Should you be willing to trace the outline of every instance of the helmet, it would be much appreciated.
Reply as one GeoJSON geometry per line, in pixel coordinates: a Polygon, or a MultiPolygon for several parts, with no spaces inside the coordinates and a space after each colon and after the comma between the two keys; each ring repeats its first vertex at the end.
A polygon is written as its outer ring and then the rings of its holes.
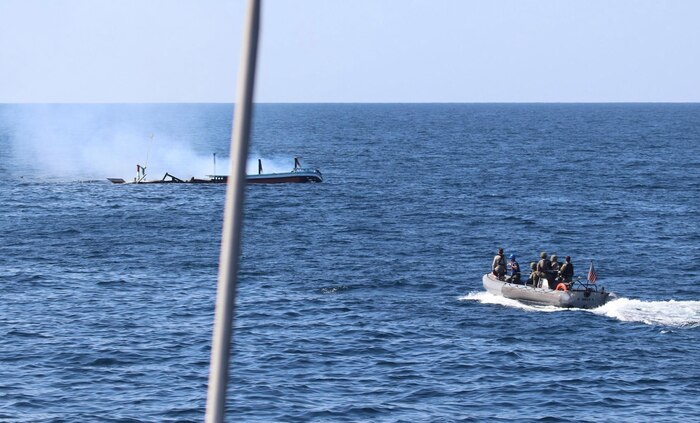
{"type": "Polygon", "coordinates": [[[567,262],[571,260],[571,257],[570,256],[566,256],[565,259],[567,262]]]}
{"type": "Polygon", "coordinates": [[[557,255],[555,254],[554,253],[551,257],[551,261],[557,261],[557,255]]]}
{"type": "Polygon", "coordinates": [[[544,259],[545,258],[547,258],[547,253],[543,251],[543,252],[540,253],[540,257],[544,259]]]}
{"type": "Polygon", "coordinates": [[[514,259],[516,258],[515,254],[510,254],[509,257],[509,259],[514,259]]]}
{"type": "Polygon", "coordinates": [[[531,262],[530,264],[530,268],[534,270],[536,268],[536,264],[535,262],[531,262]]]}

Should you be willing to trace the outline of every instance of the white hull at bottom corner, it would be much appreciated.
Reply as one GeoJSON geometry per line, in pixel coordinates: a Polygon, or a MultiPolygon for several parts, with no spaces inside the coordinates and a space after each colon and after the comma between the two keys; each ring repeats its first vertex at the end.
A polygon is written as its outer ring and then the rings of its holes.
{"type": "Polygon", "coordinates": [[[580,308],[589,309],[598,307],[615,298],[615,294],[605,291],[603,287],[600,291],[597,287],[585,287],[564,291],[556,290],[552,290],[547,287],[537,288],[530,285],[514,284],[499,280],[492,273],[483,275],[483,286],[490,293],[496,295],[530,304],[568,308],[580,308]]]}

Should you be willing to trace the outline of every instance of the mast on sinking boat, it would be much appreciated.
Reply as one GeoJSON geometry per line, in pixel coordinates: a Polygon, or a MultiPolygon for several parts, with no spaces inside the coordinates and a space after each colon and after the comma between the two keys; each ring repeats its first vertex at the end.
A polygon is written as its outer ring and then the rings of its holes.
{"type": "Polygon", "coordinates": [[[139,183],[145,180],[146,174],[146,167],[138,164],[136,165],[137,173],[137,174],[135,178],[134,177],[134,182],[139,183]]]}
{"type": "Polygon", "coordinates": [[[145,180],[146,176],[146,168],[148,164],[150,153],[150,149],[152,145],[154,136],[152,132],[149,137],[150,141],[148,144],[145,165],[136,164],[137,174],[134,180],[135,183],[139,183],[145,180]]]}
{"type": "Polygon", "coordinates": [[[242,221],[246,166],[252,111],[253,90],[254,86],[260,19],[260,0],[249,0],[243,37],[239,76],[230,151],[231,163],[227,188],[222,236],[213,334],[205,420],[209,423],[223,422],[226,402],[226,391],[228,380],[237,277],[240,251],[240,237],[242,221]]]}

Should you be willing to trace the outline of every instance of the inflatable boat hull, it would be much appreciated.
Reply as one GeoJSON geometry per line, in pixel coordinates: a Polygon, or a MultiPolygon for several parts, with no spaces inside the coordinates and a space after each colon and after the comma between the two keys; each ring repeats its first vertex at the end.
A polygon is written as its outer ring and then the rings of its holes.
{"type": "Polygon", "coordinates": [[[614,298],[614,294],[607,292],[603,288],[599,290],[592,287],[581,289],[575,289],[568,291],[562,291],[552,290],[548,288],[537,288],[520,284],[513,284],[498,280],[493,274],[485,274],[483,277],[483,286],[490,293],[496,295],[530,304],[568,308],[580,308],[589,309],[598,307],[603,305],[611,299],[614,298]]]}

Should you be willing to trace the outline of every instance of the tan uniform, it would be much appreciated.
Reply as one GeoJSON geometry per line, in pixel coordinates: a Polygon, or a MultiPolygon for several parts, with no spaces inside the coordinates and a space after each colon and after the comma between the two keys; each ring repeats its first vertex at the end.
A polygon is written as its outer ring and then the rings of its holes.
{"type": "Polygon", "coordinates": [[[494,257],[492,264],[492,270],[493,274],[499,277],[499,278],[505,275],[506,269],[506,264],[504,255],[498,254],[494,257]]]}
{"type": "Polygon", "coordinates": [[[561,263],[557,261],[552,261],[551,264],[551,270],[557,272],[559,271],[561,267],[561,263]]]}
{"type": "Polygon", "coordinates": [[[540,277],[539,278],[539,273],[535,270],[533,270],[530,275],[527,282],[526,283],[527,285],[531,285],[535,287],[537,287],[540,277]]]}

